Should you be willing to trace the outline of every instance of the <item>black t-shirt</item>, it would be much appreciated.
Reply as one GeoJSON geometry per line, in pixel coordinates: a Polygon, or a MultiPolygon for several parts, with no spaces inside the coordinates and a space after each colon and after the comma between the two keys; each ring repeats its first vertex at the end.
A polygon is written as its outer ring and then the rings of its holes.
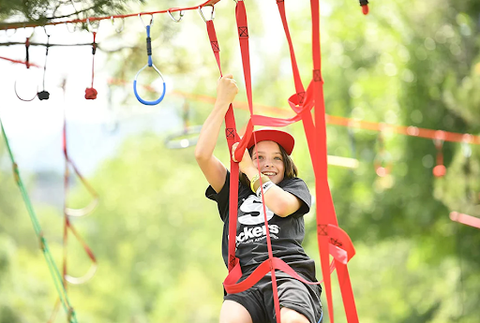
{"type": "MultiPolygon", "coordinates": [[[[315,264],[306,254],[302,246],[305,233],[304,220],[303,215],[309,212],[311,204],[311,196],[305,182],[299,178],[283,179],[277,186],[299,198],[303,202],[301,207],[294,213],[286,217],[281,217],[266,208],[268,224],[272,244],[273,256],[281,259],[291,266],[295,271],[311,281],[315,281],[315,264]]],[[[265,227],[262,202],[261,198],[257,197],[251,190],[239,182],[238,201],[238,212],[236,246],[236,255],[239,259],[244,277],[250,273],[260,264],[268,258],[265,227]]],[[[227,172],[226,181],[221,191],[217,194],[210,185],[206,191],[206,197],[217,202],[220,216],[224,224],[222,242],[222,254],[226,267],[228,262],[229,199],[230,172],[227,172]]]]}

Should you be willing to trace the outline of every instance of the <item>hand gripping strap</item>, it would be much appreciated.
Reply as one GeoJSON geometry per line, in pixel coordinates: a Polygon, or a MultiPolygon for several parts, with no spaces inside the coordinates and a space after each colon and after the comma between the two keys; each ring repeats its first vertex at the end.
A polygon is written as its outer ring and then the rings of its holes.
{"type": "MultiPolygon", "coordinates": [[[[237,198],[238,194],[239,166],[231,158],[230,167],[231,171],[230,184],[229,215],[229,237],[236,237],[237,216],[238,200],[237,198]]],[[[225,124],[226,126],[225,133],[231,157],[232,145],[240,140],[239,139],[236,129],[235,120],[232,103],[229,107],[225,116],[225,124]]],[[[222,76],[222,73],[220,57],[220,47],[219,47],[213,20],[208,20],[206,23],[207,31],[214,55],[216,60],[220,75],[222,76]]],[[[228,268],[229,272],[235,268],[239,261],[235,256],[235,251],[236,247],[235,242],[235,238],[229,239],[228,250],[228,268]]]]}

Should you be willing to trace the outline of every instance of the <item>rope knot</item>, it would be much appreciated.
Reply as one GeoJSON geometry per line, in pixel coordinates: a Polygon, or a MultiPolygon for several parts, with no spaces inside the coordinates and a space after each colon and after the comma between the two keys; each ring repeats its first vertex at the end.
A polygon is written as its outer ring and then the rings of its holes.
{"type": "Polygon", "coordinates": [[[37,95],[40,100],[48,100],[49,98],[49,92],[44,90],[40,92],[39,91],[37,95]]]}
{"type": "Polygon", "coordinates": [[[368,0],[359,0],[360,2],[360,6],[362,7],[362,11],[364,15],[367,15],[369,13],[368,0]]]}
{"type": "Polygon", "coordinates": [[[97,89],[96,91],[93,87],[91,88],[86,88],[85,93],[85,99],[88,99],[93,100],[97,98],[97,93],[98,95],[97,89]]]}

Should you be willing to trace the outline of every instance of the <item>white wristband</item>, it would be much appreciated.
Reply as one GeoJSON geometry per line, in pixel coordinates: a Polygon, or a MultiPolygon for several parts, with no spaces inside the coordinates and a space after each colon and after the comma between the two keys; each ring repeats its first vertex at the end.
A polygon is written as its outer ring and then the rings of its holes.
{"type": "Polygon", "coordinates": [[[256,192],[257,197],[261,197],[262,191],[262,187],[263,189],[263,194],[264,194],[272,187],[276,185],[273,182],[269,181],[265,183],[263,183],[263,185],[258,188],[256,192]]]}

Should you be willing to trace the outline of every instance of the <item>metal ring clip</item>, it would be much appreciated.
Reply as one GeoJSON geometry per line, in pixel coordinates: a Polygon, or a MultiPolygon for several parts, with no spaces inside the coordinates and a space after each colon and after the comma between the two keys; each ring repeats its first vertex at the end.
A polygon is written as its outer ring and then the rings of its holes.
{"type": "MultiPolygon", "coordinates": [[[[205,17],[202,10],[203,7],[201,6],[199,6],[198,9],[200,15],[204,21],[205,22],[209,21],[205,18],[205,17]]],[[[208,5],[211,6],[212,10],[211,11],[211,17],[212,18],[208,19],[213,21],[215,17],[215,7],[212,5],[208,5]]]]}
{"type": "Polygon", "coordinates": [[[173,16],[170,10],[170,8],[167,12],[170,17],[173,21],[178,23],[179,22],[181,21],[184,15],[184,11],[182,10],[180,10],[179,14],[179,18],[177,19],[173,16]]]}
{"type": "Polygon", "coordinates": [[[116,26],[115,28],[114,16],[111,16],[110,20],[111,20],[112,25],[114,26],[115,30],[117,33],[121,33],[124,29],[125,24],[124,19],[123,17],[122,20],[121,28],[119,30],[116,26]]]}

